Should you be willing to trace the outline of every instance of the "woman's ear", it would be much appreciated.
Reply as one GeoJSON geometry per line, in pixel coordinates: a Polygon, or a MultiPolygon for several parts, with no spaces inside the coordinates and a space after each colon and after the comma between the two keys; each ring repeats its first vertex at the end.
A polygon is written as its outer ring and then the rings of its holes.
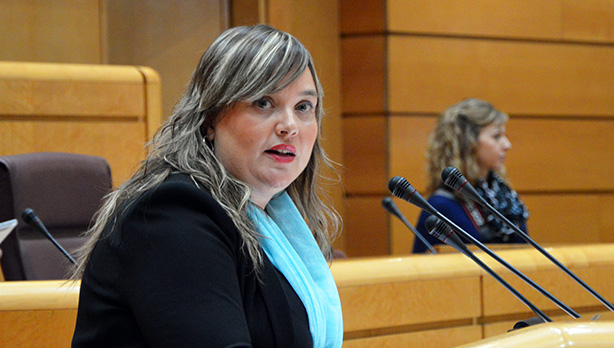
{"type": "Polygon", "coordinates": [[[207,129],[205,137],[207,141],[211,142],[214,140],[215,134],[214,129],[212,126],[208,126],[207,129]]]}

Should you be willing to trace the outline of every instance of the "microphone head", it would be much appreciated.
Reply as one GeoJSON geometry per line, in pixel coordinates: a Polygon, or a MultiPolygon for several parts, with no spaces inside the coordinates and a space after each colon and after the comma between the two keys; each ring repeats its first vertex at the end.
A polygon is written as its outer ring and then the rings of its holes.
{"type": "Polygon", "coordinates": [[[459,169],[454,168],[456,167],[449,167],[445,168],[442,172],[441,177],[444,182],[446,181],[451,172],[452,172],[459,169]]]}
{"type": "Polygon", "coordinates": [[[455,249],[461,252],[466,253],[470,253],[470,252],[455,232],[446,224],[434,215],[431,215],[426,219],[425,224],[430,235],[436,238],[442,242],[451,246],[455,249]]]}
{"type": "Polygon", "coordinates": [[[402,220],[405,218],[402,216],[400,211],[394,202],[391,197],[386,197],[382,200],[382,204],[386,211],[392,214],[398,218],[402,220]]]}
{"type": "Polygon", "coordinates": [[[405,178],[398,176],[394,176],[396,177],[391,178],[388,184],[388,187],[392,194],[397,197],[402,199],[407,200],[411,197],[416,190],[413,187],[405,178]]]}
{"type": "Polygon", "coordinates": [[[459,192],[462,187],[467,181],[466,179],[457,168],[453,167],[448,167],[443,170],[442,175],[442,179],[445,185],[459,192]]]}
{"type": "Polygon", "coordinates": [[[389,211],[393,208],[394,204],[393,199],[389,197],[384,197],[382,201],[382,204],[385,209],[389,211]]]}
{"type": "Polygon", "coordinates": [[[461,173],[457,168],[451,167],[447,167],[442,173],[442,177],[445,185],[460,193],[474,201],[475,201],[483,205],[489,205],[479,194],[475,189],[461,173]]]}
{"type": "Polygon", "coordinates": [[[24,209],[21,215],[23,221],[30,225],[36,221],[38,220],[38,216],[36,214],[33,209],[29,208],[25,208],[27,209],[24,209]]]}
{"type": "Polygon", "coordinates": [[[445,224],[442,223],[440,219],[433,215],[431,215],[425,220],[425,225],[429,234],[436,238],[445,243],[447,236],[448,232],[445,224]]]}
{"type": "Polygon", "coordinates": [[[439,216],[439,214],[434,207],[432,207],[410,183],[403,177],[395,176],[390,180],[388,185],[389,189],[393,195],[415,205],[431,214],[439,216]]]}

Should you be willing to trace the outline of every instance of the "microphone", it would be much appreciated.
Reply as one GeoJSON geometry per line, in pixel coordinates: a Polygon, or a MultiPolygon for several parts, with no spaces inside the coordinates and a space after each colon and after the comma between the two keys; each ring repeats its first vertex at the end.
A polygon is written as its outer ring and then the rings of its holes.
{"type": "Polygon", "coordinates": [[[432,254],[437,254],[437,252],[434,248],[419,231],[417,231],[413,225],[404,217],[393,200],[389,197],[385,197],[382,201],[383,207],[390,213],[398,218],[419,238],[421,242],[425,244],[432,254]]]}
{"type": "Polygon", "coordinates": [[[520,237],[537,250],[564,272],[573,279],[587,291],[601,302],[609,310],[614,311],[614,306],[588,285],[570,270],[538,244],[523,231],[493,207],[482,197],[478,193],[475,189],[461,173],[457,168],[451,167],[447,167],[442,173],[442,179],[447,186],[464,195],[479,204],[516,232],[520,237]]]}
{"type": "Polygon", "coordinates": [[[453,230],[446,226],[443,222],[433,215],[431,215],[426,219],[425,224],[430,234],[464,254],[477,264],[495,279],[543,320],[543,322],[553,322],[549,317],[536,307],[515,289],[484,263],[471,252],[454,232],[453,230]]]}
{"type": "Polygon", "coordinates": [[[70,255],[67,251],[63,249],[57,241],[53,238],[37,215],[31,208],[27,208],[22,212],[21,216],[24,222],[38,231],[51,241],[54,245],[72,264],[76,264],[76,262],[70,255]]]}
{"type": "Polygon", "coordinates": [[[393,195],[408,201],[443,221],[454,231],[458,232],[464,237],[524,281],[536,290],[556,304],[565,312],[576,319],[581,317],[579,314],[556,298],[536,283],[506,261],[501,258],[472,236],[454,223],[438,211],[420,195],[406,179],[398,176],[392,178],[389,182],[389,188],[393,195]]]}

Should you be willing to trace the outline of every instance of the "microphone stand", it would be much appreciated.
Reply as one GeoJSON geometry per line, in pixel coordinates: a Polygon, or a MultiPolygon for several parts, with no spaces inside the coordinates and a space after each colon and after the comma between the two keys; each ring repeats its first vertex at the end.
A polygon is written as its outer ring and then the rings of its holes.
{"type": "Polygon", "coordinates": [[[483,251],[524,281],[536,290],[556,304],[561,309],[571,316],[576,319],[581,317],[579,314],[552,295],[532,280],[497,255],[468,233],[454,223],[438,211],[421,196],[406,179],[399,177],[393,177],[388,184],[392,194],[413,204],[444,221],[454,231],[458,233],[483,251]]]}
{"type": "Polygon", "coordinates": [[[607,308],[611,311],[614,311],[614,306],[593,289],[553,256],[542,247],[531,239],[528,235],[493,207],[483,198],[479,195],[475,189],[455,167],[449,171],[447,167],[442,174],[447,176],[443,180],[446,185],[483,206],[487,210],[494,215],[517,233],[520,237],[537,250],[564,272],[573,279],[587,291],[596,298],[607,308]],[[448,182],[455,180],[464,181],[458,189],[454,182],[448,182]]]}
{"type": "Polygon", "coordinates": [[[536,307],[514,288],[489,267],[469,250],[455,233],[448,227],[449,233],[445,232],[446,227],[443,222],[433,215],[432,215],[427,218],[426,224],[430,234],[434,236],[443,242],[451,246],[468,257],[495,279],[503,286],[541,318],[542,322],[552,322],[552,320],[538,308],[536,307]]]}
{"type": "Polygon", "coordinates": [[[437,254],[437,252],[433,246],[428,242],[420,232],[416,230],[414,226],[403,216],[398,208],[394,202],[390,197],[386,197],[382,200],[382,204],[385,209],[398,218],[410,229],[429,250],[433,254],[437,254]]]}
{"type": "Polygon", "coordinates": [[[22,213],[22,219],[29,225],[38,231],[46,237],[73,265],[76,265],[76,262],[71,256],[51,235],[35,212],[30,208],[26,208],[22,213]]]}

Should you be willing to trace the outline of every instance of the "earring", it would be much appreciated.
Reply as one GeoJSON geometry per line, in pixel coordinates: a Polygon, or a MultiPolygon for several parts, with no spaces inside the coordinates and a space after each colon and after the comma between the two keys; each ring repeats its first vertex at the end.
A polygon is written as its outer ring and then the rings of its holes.
{"type": "Polygon", "coordinates": [[[214,141],[210,140],[205,136],[203,139],[205,146],[209,147],[213,153],[215,153],[214,148],[214,141]]]}

